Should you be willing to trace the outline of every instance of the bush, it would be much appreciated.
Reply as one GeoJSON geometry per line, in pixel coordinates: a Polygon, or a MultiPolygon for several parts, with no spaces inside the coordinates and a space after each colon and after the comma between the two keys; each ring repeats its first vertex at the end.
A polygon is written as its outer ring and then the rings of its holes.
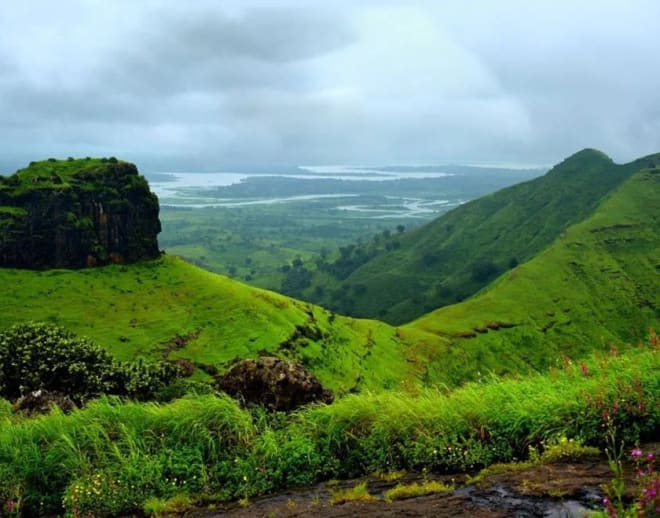
{"type": "Polygon", "coordinates": [[[158,394],[175,381],[180,372],[179,368],[175,365],[163,362],[157,363],[146,363],[141,359],[135,362],[114,362],[111,375],[113,379],[113,393],[120,395],[124,395],[137,400],[145,400],[156,399],[158,394]]]}
{"type": "Polygon", "coordinates": [[[29,392],[40,389],[67,394],[78,402],[111,391],[113,383],[108,375],[112,371],[113,359],[109,354],[93,343],[77,337],[72,333],[54,325],[42,323],[30,323],[14,326],[0,334],[0,395],[11,400],[29,392]]]}
{"type": "Polygon", "coordinates": [[[495,277],[499,272],[499,268],[494,262],[490,261],[482,261],[473,265],[471,275],[473,280],[479,282],[484,282],[490,279],[495,277]]]}
{"type": "Polygon", "coordinates": [[[111,355],[94,343],[84,338],[79,338],[69,331],[55,325],[43,323],[28,323],[15,326],[0,334],[0,396],[13,400],[27,393],[41,389],[66,395],[78,403],[105,394],[121,395],[141,400],[152,399],[179,376],[179,370],[176,366],[162,362],[157,363],[115,361],[111,355]]]}

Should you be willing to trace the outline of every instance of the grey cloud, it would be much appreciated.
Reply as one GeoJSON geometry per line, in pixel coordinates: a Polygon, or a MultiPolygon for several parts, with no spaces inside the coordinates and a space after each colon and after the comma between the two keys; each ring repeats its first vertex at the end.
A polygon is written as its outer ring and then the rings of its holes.
{"type": "Polygon", "coordinates": [[[335,12],[288,8],[272,9],[256,9],[252,8],[240,17],[229,17],[212,10],[198,12],[191,16],[180,18],[169,18],[160,34],[153,43],[161,44],[164,36],[173,35],[171,42],[172,48],[176,47],[179,57],[195,59],[220,56],[239,56],[267,62],[286,63],[314,57],[341,48],[354,41],[355,36],[342,16],[335,12]]]}
{"type": "Polygon", "coordinates": [[[19,156],[22,162],[39,156],[101,153],[125,156],[148,167],[213,169],[235,165],[399,161],[496,160],[552,163],[584,146],[600,147],[620,161],[660,149],[660,70],[655,66],[660,50],[654,25],[660,17],[660,5],[650,0],[545,3],[514,0],[500,2],[360,1],[327,2],[286,0],[280,2],[199,0],[185,3],[166,0],[100,2],[72,0],[63,6],[40,0],[31,0],[32,10],[13,2],[0,6],[0,157],[19,156]]]}
{"type": "MultiPolygon", "coordinates": [[[[307,9],[251,9],[238,17],[231,17],[215,10],[206,8],[162,17],[156,25],[146,25],[145,29],[132,35],[132,46],[106,58],[112,65],[100,75],[105,79],[128,90],[142,91],[146,89],[153,93],[163,93],[181,91],[213,91],[237,88],[286,88],[297,89],[305,86],[306,76],[298,65],[300,61],[308,60],[345,47],[355,41],[355,35],[342,15],[325,11],[319,12],[307,9]]],[[[154,14],[146,14],[145,18],[155,18],[154,14]]]]}
{"type": "Polygon", "coordinates": [[[453,17],[452,27],[455,38],[472,51],[488,68],[503,90],[516,97],[527,112],[530,120],[530,140],[524,152],[539,155],[546,151],[567,153],[578,147],[587,146],[601,147],[621,161],[660,149],[660,136],[653,130],[658,127],[656,107],[660,105],[660,70],[652,66],[660,51],[660,43],[655,36],[657,20],[660,16],[660,4],[645,0],[622,2],[605,0],[601,2],[579,2],[527,3],[516,1],[501,3],[495,9],[478,1],[472,18],[453,17]]]}

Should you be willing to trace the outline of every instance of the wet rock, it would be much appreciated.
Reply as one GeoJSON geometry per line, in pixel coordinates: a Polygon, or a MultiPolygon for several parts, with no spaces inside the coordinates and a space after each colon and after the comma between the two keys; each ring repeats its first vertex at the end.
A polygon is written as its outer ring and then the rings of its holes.
{"type": "Polygon", "coordinates": [[[255,359],[244,360],[237,363],[224,375],[217,378],[219,388],[244,404],[258,404],[272,410],[283,411],[289,411],[308,403],[315,402],[331,403],[333,399],[332,392],[323,388],[319,381],[299,364],[285,361],[275,357],[266,356],[255,359]]]}
{"type": "MultiPolygon", "coordinates": [[[[247,507],[237,502],[224,504],[220,510],[200,514],[198,518],[265,518],[269,517],[296,518],[311,516],[318,518],[351,518],[357,516],[364,518],[412,517],[427,518],[582,518],[594,511],[602,510],[603,486],[611,482],[613,476],[606,458],[600,457],[532,466],[528,468],[487,476],[478,483],[474,483],[468,474],[435,475],[431,473],[408,473],[396,479],[373,476],[357,479],[327,482],[304,488],[291,488],[275,494],[255,498],[247,507]],[[386,491],[400,484],[406,485],[435,479],[446,485],[456,485],[456,490],[388,502],[384,497],[386,491]],[[350,489],[365,481],[370,495],[377,498],[372,501],[349,501],[339,505],[332,505],[333,493],[350,489]]],[[[638,491],[633,466],[624,464],[625,491],[624,496],[629,501],[638,491]]],[[[660,443],[647,443],[640,446],[644,452],[660,455],[660,443]]]]}
{"type": "Polygon", "coordinates": [[[71,399],[67,396],[56,392],[52,392],[44,390],[37,390],[20,397],[14,404],[13,409],[15,413],[21,413],[28,416],[47,414],[52,410],[53,406],[59,407],[63,412],[67,413],[77,408],[71,399]]]}

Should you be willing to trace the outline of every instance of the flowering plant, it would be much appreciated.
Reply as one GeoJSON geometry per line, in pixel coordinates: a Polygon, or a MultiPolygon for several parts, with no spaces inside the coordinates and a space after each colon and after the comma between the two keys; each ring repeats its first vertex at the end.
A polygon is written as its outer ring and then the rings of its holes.
{"type": "Polygon", "coordinates": [[[633,501],[629,506],[624,505],[622,498],[624,486],[623,473],[619,462],[615,471],[615,478],[607,489],[608,496],[603,499],[604,510],[608,518],[627,518],[656,517],[660,516],[660,473],[655,470],[655,458],[653,453],[644,454],[641,448],[636,447],[631,450],[630,454],[635,466],[635,477],[638,488],[633,501]]]}

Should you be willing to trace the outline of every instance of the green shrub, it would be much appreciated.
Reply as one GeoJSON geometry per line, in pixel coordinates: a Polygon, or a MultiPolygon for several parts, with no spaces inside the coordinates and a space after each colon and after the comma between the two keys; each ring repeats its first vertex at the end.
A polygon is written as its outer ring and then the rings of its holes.
{"type": "Polygon", "coordinates": [[[64,507],[73,516],[79,516],[110,517],[140,511],[143,502],[147,500],[162,479],[161,465],[152,458],[141,456],[136,456],[129,459],[120,471],[108,470],[84,475],[72,482],[66,489],[63,500],[64,507]]]}
{"type": "Polygon", "coordinates": [[[179,376],[179,368],[172,364],[163,362],[155,363],[145,363],[141,358],[134,362],[113,362],[111,376],[113,380],[112,393],[119,395],[124,395],[137,400],[145,400],[158,399],[157,395],[165,390],[179,376]]]}
{"type": "Polygon", "coordinates": [[[43,389],[67,394],[74,400],[81,401],[111,391],[113,383],[107,374],[112,371],[113,359],[109,354],[96,345],[84,339],[78,338],[72,333],[58,326],[42,323],[30,323],[14,326],[0,334],[0,394],[7,399],[15,399],[28,392],[43,389]]]}
{"type": "Polygon", "coordinates": [[[0,334],[0,396],[13,400],[29,392],[41,389],[65,394],[79,403],[104,394],[121,395],[140,400],[153,399],[177,379],[180,370],[175,366],[164,362],[156,363],[147,363],[141,360],[134,362],[119,362],[97,345],[84,338],[78,338],[72,333],[56,325],[43,323],[28,323],[15,326],[0,334]]]}

